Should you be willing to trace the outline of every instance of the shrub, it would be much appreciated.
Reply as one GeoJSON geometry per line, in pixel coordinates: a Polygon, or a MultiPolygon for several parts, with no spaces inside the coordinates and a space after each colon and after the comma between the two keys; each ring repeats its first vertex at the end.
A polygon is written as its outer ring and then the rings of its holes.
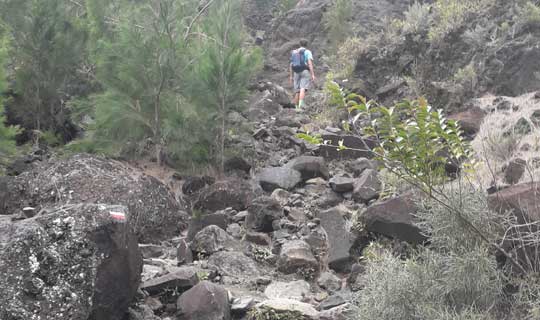
{"type": "Polygon", "coordinates": [[[405,15],[402,28],[404,33],[419,33],[428,30],[431,22],[431,17],[430,13],[431,9],[431,5],[427,4],[423,4],[418,2],[414,2],[405,13],[405,15]]]}
{"type": "Polygon", "coordinates": [[[429,39],[433,42],[439,42],[448,34],[460,28],[472,14],[477,14],[482,10],[493,4],[493,0],[437,0],[434,4],[435,16],[433,20],[437,22],[433,24],[429,32],[429,39]]]}
{"type": "Polygon", "coordinates": [[[540,6],[530,1],[526,1],[523,6],[518,6],[517,13],[514,19],[515,22],[520,25],[525,26],[532,24],[540,24],[540,6]]]}
{"type": "Polygon", "coordinates": [[[351,29],[349,20],[352,18],[352,8],[350,0],[334,0],[332,7],[327,11],[324,14],[323,20],[325,25],[328,30],[328,38],[331,39],[331,43],[333,48],[337,49],[338,44],[342,43],[347,37],[351,29]]]}
{"type": "MultiPolygon", "coordinates": [[[[366,288],[358,295],[357,304],[359,309],[357,319],[378,319],[382,320],[405,319],[489,319],[489,311],[503,301],[503,277],[487,245],[471,234],[464,235],[464,228],[448,213],[446,209],[435,202],[430,201],[422,204],[424,209],[419,217],[423,222],[421,226],[424,232],[429,233],[433,241],[429,248],[420,249],[411,258],[404,260],[395,257],[387,251],[377,254],[376,250],[370,250],[371,254],[367,256],[367,272],[363,280],[366,288]]],[[[489,213],[484,202],[478,200],[484,198],[483,194],[474,193],[469,197],[460,197],[458,193],[454,193],[450,201],[470,209],[470,215],[477,215],[478,223],[485,223],[489,226],[493,226],[493,214],[489,213]]]]}

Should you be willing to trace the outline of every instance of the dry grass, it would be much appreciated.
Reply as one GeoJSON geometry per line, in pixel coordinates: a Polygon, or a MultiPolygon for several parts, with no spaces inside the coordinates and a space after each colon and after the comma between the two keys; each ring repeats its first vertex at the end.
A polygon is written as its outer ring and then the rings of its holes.
{"type": "Polygon", "coordinates": [[[534,159],[539,157],[540,145],[540,128],[533,123],[530,119],[531,114],[536,110],[540,110],[540,100],[534,100],[534,94],[528,94],[515,98],[505,97],[511,104],[518,107],[518,110],[497,110],[490,112],[494,107],[495,96],[486,96],[478,100],[482,108],[489,112],[484,120],[476,137],[472,143],[472,146],[478,157],[479,163],[475,175],[475,177],[482,186],[487,187],[494,181],[500,183],[502,179],[502,172],[505,165],[511,160],[516,158],[520,158],[527,161],[528,167],[521,182],[536,181],[540,181],[540,168],[535,168],[534,163],[534,159]],[[522,118],[528,119],[532,129],[530,133],[525,135],[521,135],[513,132],[513,126],[522,118]],[[528,149],[523,147],[529,145],[528,149]]]}

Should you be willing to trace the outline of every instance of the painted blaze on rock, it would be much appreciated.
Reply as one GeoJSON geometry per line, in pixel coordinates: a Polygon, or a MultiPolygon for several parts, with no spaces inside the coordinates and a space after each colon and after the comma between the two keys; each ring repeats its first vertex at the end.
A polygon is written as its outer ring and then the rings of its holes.
{"type": "Polygon", "coordinates": [[[138,248],[136,238],[132,233],[123,207],[86,204],[60,207],[51,213],[12,223],[8,217],[0,218],[0,274],[0,289],[3,293],[0,297],[0,319],[35,319],[40,320],[59,319],[88,320],[86,319],[115,320],[122,319],[135,294],[140,281],[142,258],[138,248]]]}

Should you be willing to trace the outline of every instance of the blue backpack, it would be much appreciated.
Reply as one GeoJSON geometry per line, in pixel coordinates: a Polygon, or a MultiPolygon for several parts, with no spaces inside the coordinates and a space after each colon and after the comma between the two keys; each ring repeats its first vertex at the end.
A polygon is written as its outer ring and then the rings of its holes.
{"type": "Polygon", "coordinates": [[[292,70],[296,73],[298,73],[308,69],[308,66],[306,65],[305,52],[305,48],[301,48],[297,50],[293,50],[291,54],[291,62],[292,70]]]}

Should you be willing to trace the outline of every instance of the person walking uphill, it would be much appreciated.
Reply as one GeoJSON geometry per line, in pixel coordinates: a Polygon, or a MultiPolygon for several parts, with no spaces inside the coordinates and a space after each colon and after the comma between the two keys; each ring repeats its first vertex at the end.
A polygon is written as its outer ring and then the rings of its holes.
{"type": "Polygon", "coordinates": [[[306,93],[310,88],[312,81],[316,81],[313,64],[313,56],[311,51],[306,48],[308,44],[307,40],[301,40],[299,48],[292,51],[290,60],[289,75],[290,75],[289,80],[290,84],[294,86],[295,94],[293,103],[294,102],[296,108],[301,109],[304,105],[304,101],[306,93]]]}

